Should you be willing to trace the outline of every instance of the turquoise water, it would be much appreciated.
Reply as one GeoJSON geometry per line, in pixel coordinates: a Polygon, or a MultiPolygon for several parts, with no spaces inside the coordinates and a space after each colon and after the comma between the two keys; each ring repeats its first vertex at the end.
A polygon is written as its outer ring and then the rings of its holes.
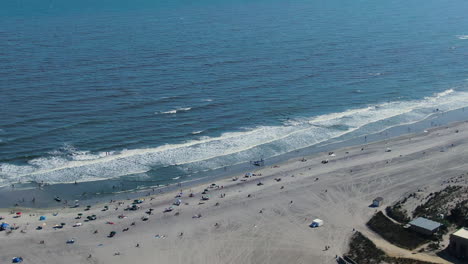
{"type": "Polygon", "coordinates": [[[193,175],[262,158],[266,159],[348,135],[359,136],[401,124],[418,121],[437,113],[468,106],[468,1],[436,1],[328,1],[152,1],[29,1],[3,2],[0,16],[0,186],[22,181],[61,183],[115,179],[122,181],[137,181],[142,185],[152,185],[156,182],[174,182],[190,180],[193,175]]]}

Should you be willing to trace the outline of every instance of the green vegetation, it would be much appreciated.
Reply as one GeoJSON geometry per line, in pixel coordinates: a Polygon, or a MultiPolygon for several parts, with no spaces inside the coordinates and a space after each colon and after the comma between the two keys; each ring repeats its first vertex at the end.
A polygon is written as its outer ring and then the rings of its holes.
{"type": "Polygon", "coordinates": [[[410,230],[406,229],[402,226],[393,222],[389,219],[380,211],[371,218],[367,224],[368,227],[375,232],[391,243],[400,247],[412,250],[413,249],[429,241],[417,233],[410,230]]]}
{"type": "Polygon", "coordinates": [[[414,210],[413,215],[415,217],[421,216],[441,223],[445,226],[438,232],[436,237],[441,238],[441,236],[447,232],[447,228],[454,224],[458,228],[468,225],[468,200],[462,200],[463,195],[461,194],[466,193],[466,189],[461,186],[449,186],[438,192],[432,193],[428,196],[429,198],[425,203],[420,205],[414,210]]]}
{"type": "Polygon", "coordinates": [[[447,220],[451,223],[456,225],[459,228],[464,226],[468,226],[468,200],[464,200],[456,204],[455,208],[452,209],[449,216],[447,216],[447,220]]]}
{"type": "MultiPolygon", "coordinates": [[[[415,208],[411,215],[413,218],[424,217],[441,223],[445,226],[448,227],[453,224],[457,225],[459,227],[468,225],[468,202],[465,195],[467,191],[466,187],[458,186],[449,186],[438,192],[431,193],[426,197],[426,201],[415,208]]],[[[408,199],[416,197],[416,193],[412,193],[403,199],[385,209],[386,214],[391,218],[401,223],[406,223],[411,220],[410,215],[404,208],[404,206],[408,199]]]]}
{"type": "Polygon", "coordinates": [[[356,232],[352,237],[350,243],[350,248],[346,256],[352,259],[357,263],[362,264],[378,264],[382,263],[393,264],[433,264],[431,263],[412,259],[402,258],[395,258],[387,256],[383,251],[376,247],[376,245],[370,240],[359,232],[356,232]]]}
{"type": "Polygon", "coordinates": [[[416,193],[412,193],[408,195],[408,196],[394,204],[393,206],[389,206],[386,208],[386,212],[389,217],[401,223],[406,223],[410,221],[411,220],[406,210],[402,208],[404,207],[403,206],[408,200],[408,199],[416,197],[416,193]]]}
{"type": "Polygon", "coordinates": [[[413,213],[413,218],[420,217],[424,217],[436,221],[440,221],[440,214],[447,214],[447,207],[453,200],[458,195],[458,191],[463,187],[459,186],[448,186],[448,187],[438,192],[432,193],[428,196],[431,197],[423,204],[417,206],[413,213]]]}
{"type": "Polygon", "coordinates": [[[385,260],[386,254],[381,250],[377,248],[373,242],[359,232],[355,232],[351,239],[350,244],[350,248],[346,256],[353,260],[357,263],[362,264],[378,264],[385,260]]]}
{"type": "Polygon", "coordinates": [[[409,217],[407,217],[406,212],[406,211],[402,209],[402,204],[403,203],[399,202],[398,203],[391,207],[389,206],[385,209],[388,216],[399,222],[405,223],[410,221],[409,217]]]}

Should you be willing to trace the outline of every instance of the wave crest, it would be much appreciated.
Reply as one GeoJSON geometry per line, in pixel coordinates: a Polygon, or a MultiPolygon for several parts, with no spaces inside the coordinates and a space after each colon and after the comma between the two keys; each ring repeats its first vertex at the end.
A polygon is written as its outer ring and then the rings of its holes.
{"type": "Polygon", "coordinates": [[[184,107],[186,108],[179,108],[167,111],[165,111],[157,112],[160,114],[175,114],[179,112],[186,112],[191,110],[193,108],[189,107],[184,107]]]}

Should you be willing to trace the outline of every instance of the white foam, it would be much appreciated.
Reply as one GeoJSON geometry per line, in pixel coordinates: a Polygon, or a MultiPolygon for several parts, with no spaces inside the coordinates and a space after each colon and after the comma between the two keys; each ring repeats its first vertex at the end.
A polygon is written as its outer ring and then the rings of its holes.
{"type": "Polygon", "coordinates": [[[425,97],[426,100],[431,100],[433,101],[445,96],[446,96],[453,93],[454,92],[456,92],[452,89],[449,89],[442,92],[438,93],[437,93],[432,97],[425,97]]]}
{"type": "Polygon", "coordinates": [[[383,74],[379,72],[375,72],[377,73],[368,73],[368,75],[373,76],[379,76],[383,74]]]}
{"type": "Polygon", "coordinates": [[[457,38],[461,40],[465,40],[468,39],[468,35],[456,35],[457,38]]]}
{"type": "Polygon", "coordinates": [[[131,175],[143,176],[155,166],[162,166],[190,164],[190,167],[199,170],[218,168],[254,159],[262,156],[266,158],[309,146],[356,131],[366,125],[383,121],[379,129],[394,125],[396,121],[391,124],[387,124],[387,120],[396,118],[402,123],[421,120],[431,114],[437,109],[441,112],[465,107],[468,103],[468,93],[456,91],[450,89],[421,100],[388,102],[376,105],[313,117],[288,120],[287,125],[275,126],[261,126],[243,131],[225,133],[218,137],[202,137],[196,140],[178,144],[170,144],[152,148],[124,150],[117,152],[108,152],[92,153],[75,149],[71,146],[67,146],[56,152],[52,157],[33,159],[26,165],[1,164],[0,185],[4,185],[19,181],[43,181],[52,183],[99,180],[131,175]]]}
{"type": "Polygon", "coordinates": [[[194,135],[203,133],[203,130],[199,131],[194,131],[190,133],[194,135]]]}
{"type": "Polygon", "coordinates": [[[170,110],[168,111],[162,112],[160,113],[167,114],[173,114],[177,113],[177,110],[170,110]]]}
{"type": "Polygon", "coordinates": [[[175,114],[179,112],[182,112],[189,111],[193,108],[189,107],[185,107],[187,108],[179,108],[167,111],[163,111],[158,113],[165,114],[175,114]]]}

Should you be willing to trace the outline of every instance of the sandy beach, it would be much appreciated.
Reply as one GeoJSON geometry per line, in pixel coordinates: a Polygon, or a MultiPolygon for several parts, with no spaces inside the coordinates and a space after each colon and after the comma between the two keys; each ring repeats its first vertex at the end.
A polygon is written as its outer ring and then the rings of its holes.
{"type": "Polygon", "coordinates": [[[108,202],[85,211],[85,207],[46,210],[28,209],[1,209],[0,215],[6,219],[0,220],[19,227],[10,233],[0,231],[0,263],[10,263],[12,258],[21,256],[25,263],[261,263],[336,263],[335,257],[346,252],[349,238],[355,229],[365,233],[388,254],[430,261],[436,263],[449,263],[438,257],[421,253],[413,254],[395,249],[370,231],[365,224],[374,213],[411,192],[419,191],[428,193],[443,188],[457,177],[457,184],[467,185],[468,157],[468,123],[463,122],[432,129],[423,133],[407,135],[383,141],[340,149],[330,152],[288,161],[249,172],[256,176],[234,175],[236,181],[231,177],[208,184],[182,189],[181,198],[175,198],[180,191],[142,197],[141,208],[135,211],[125,210],[133,201],[129,200],[108,202]],[[384,197],[384,205],[378,209],[368,207],[376,196],[384,197]],[[324,221],[324,225],[318,228],[309,228],[310,222],[317,217],[324,221]],[[93,221],[84,221],[88,215],[96,215],[97,219],[93,221]],[[182,200],[180,206],[172,205],[178,199],[182,200]],[[116,231],[115,237],[108,237],[111,231],[116,231]],[[39,216],[46,216],[46,221],[40,221],[39,216]],[[14,218],[20,210],[23,216],[14,218]],[[75,219],[79,213],[83,214],[81,219],[75,219]],[[61,229],[53,227],[65,223],[61,229]],[[163,212],[171,206],[173,211],[163,212]],[[103,211],[104,206],[108,206],[108,210],[103,211]]]}

